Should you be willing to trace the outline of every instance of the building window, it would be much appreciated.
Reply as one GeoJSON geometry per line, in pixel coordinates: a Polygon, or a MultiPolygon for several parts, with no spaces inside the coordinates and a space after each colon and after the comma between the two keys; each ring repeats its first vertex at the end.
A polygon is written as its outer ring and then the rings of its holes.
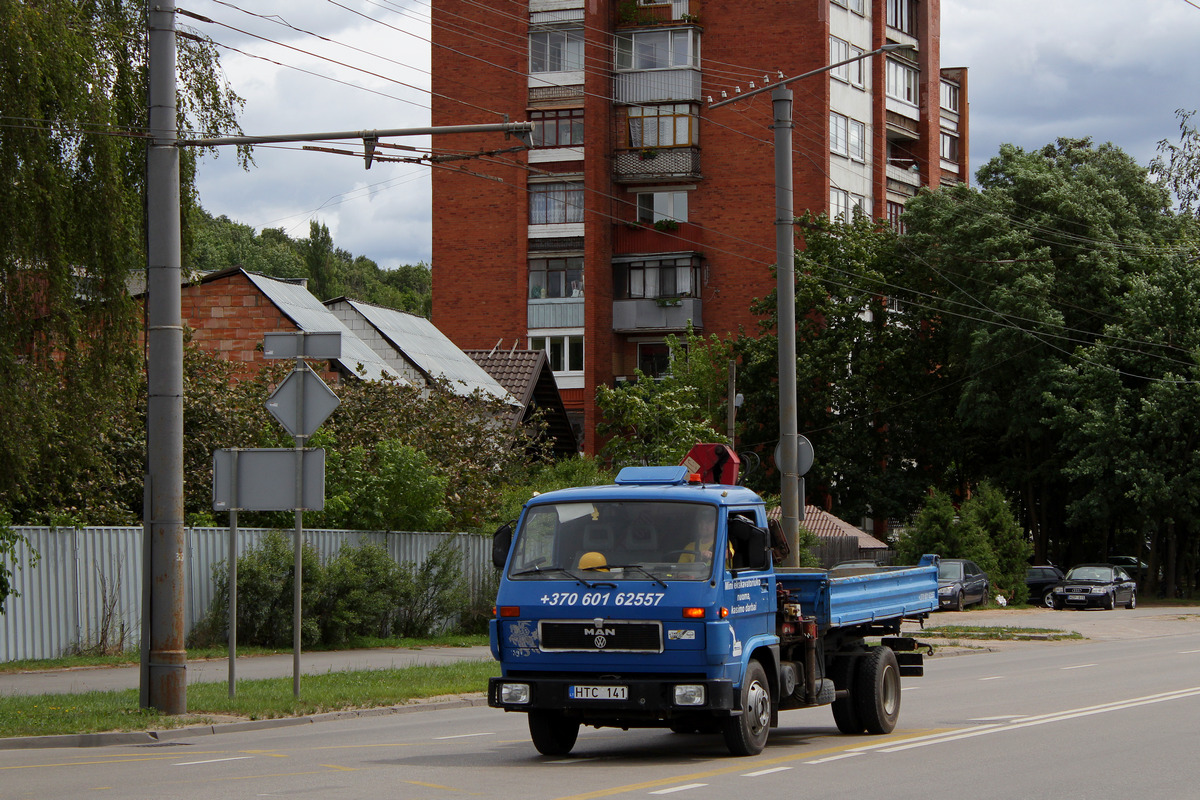
{"type": "Polygon", "coordinates": [[[648,260],[617,264],[614,291],[616,299],[645,299],[691,297],[697,296],[699,289],[699,266],[694,256],[685,258],[648,260]]]}
{"type": "Polygon", "coordinates": [[[918,101],[918,83],[919,73],[916,69],[898,61],[889,59],[886,66],[886,94],[890,97],[915,105],[918,101]]]}
{"type": "Polygon", "coordinates": [[[699,67],[699,41],[698,32],[689,28],[618,33],[616,37],[615,60],[617,70],[647,70],[692,67],[699,67]]]}
{"type": "Polygon", "coordinates": [[[865,0],[832,0],[833,4],[850,10],[860,15],[865,15],[865,0]]]}
{"type": "Polygon", "coordinates": [[[865,214],[865,197],[836,188],[830,188],[830,219],[836,221],[849,222],[853,221],[855,208],[865,214]]]}
{"type": "Polygon", "coordinates": [[[942,159],[949,161],[957,162],[959,157],[958,137],[942,132],[940,135],[940,155],[942,159]]]}
{"type": "Polygon", "coordinates": [[[529,53],[530,73],[540,73],[574,71],[584,69],[584,43],[582,27],[563,28],[531,32],[529,36],[529,53]]]}
{"type": "Polygon", "coordinates": [[[535,258],[529,260],[529,299],[583,297],[583,257],[559,257],[557,258],[535,258]]]}
{"type": "Polygon", "coordinates": [[[529,184],[530,225],[565,223],[577,223],[583,221],[584,192],[582,183],[578,182],[553,182],[529,184]]]}
{"type": "Polygon", "coordinates": [[[830,117],[831,137],[831,149],[834,153],[849,157],[858,161],[865,161],[865,145],[866,139],[865,124],[856,120],[850,119],[833,111],[830,117]]]}
{"type": "Polygon", "coordinates": [[[888,201],[886,210],[888,223],[896,233],[901,234],[905,233],[905,227],[902,219],[902,215],[904,211],[904,204],[892,201],[888,201]]]}
{"type": "Polygon", "coordinates": [[[960,86],[943,81],[941,84],[941,99],[940,104],[943,109],[953,112],[959,112],[959,96],[960,86]]]}
{"type": "Polygon", "coordinates": [[[637,193],[637,199],[638,221],[650,224],[664,220],[673,220],[677,222],[688,222],[688,191],[660,191],[654,192],[637,193]]]}
{"type": "MultiPolygon", "coordinates": [[[[864,61],[860,60],[832,69],[830,74],[835,78],[861,88],[865,86],[865,72],[864,61]]],[[[830,37],[830,63],[836,63],[864,55],[864,50],[837,37],[830,37]]]]}
{"type": "Polygon", "coordinates": [[[917,36],[916,23],[916,0],[887,0],[886,9],[886,22],[888,26],[911,36],[917,36]]]}
{"type": "Polygon", "coordinates": [[[660,378],[670,374],[671,358],[669,346],[663,342],[640,342],[638,346],[638,368],[645,376],[653,378],[660,378]]]}
{"type": "Polygon", "coordinates": [[[556,373],[569,372],[582,372],[584,368],[584,348],[582,335],[557,335],[553,336],[536,336],[530,337],[530,349],[546,351],[552,371],[556,373]]]}
{"type": "Polygon", "coordinates": [[[636,106],[628,108],[628,138],[629,146],[635,148],[696,146],[698,139],[698,115],[694,106],[687,104],[670,104],[672,105],[636,106]]]}
{"type": "Polygon", "coordinates": [[[529,119],[533,126],[532,135],[532,147],[545,148],[579,146],[583,144],[583,109],[558,109],[560,110],[529,111],[529,119]]]}

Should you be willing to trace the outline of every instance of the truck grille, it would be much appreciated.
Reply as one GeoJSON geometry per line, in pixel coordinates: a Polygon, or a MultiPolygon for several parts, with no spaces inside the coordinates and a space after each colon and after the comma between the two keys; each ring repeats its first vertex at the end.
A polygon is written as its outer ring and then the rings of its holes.
{"type": "Polygon", "coordinates": [[[579,621],[545,622],[540,623],[540,641],[542,651],[631,652],[662,652],[661,624],[657,622],[635,622],[603,621],[598,625],[595,620],[579,621]]]}

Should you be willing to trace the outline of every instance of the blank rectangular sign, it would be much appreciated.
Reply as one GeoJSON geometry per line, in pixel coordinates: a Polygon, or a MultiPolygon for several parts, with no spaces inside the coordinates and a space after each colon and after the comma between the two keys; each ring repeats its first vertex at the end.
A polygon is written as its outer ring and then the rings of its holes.
{"type": "Polygon", "coordinates": [[[256,511],[280,511],[296,509],[296,466],[298,454],[303,453],[303,480],[301,508],[307,510],[322,510],[324,506],[325,452],[323,448],[310,448],[302,450],[282,448],[260,448],[256,449],[223,449],[213,452],[213,508],[217,511],[243,510],[256,511]],[[236,460],[237,487],[233,483],[235,456],[236,460]]]}

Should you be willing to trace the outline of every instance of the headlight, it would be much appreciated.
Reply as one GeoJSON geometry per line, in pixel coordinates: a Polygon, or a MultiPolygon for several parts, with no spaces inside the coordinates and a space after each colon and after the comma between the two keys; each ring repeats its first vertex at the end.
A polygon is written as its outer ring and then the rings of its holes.
{"type": "Polygon", "coordinates": [[[704,685],[676,685],[674,688],[674,703],[678,706],[703,706],[706,701],[706,694],[704,685]]]}
{"type": "Polygon", "coordinates": [[[505,683],[501,685],[500,696],[501,703],[512,704],[528,704],[530,701],[530,688],[528,684],[518,683],[505,683]]]}
{"type": "Polygon", "coordinates": [[[1109,587],[1093,586],[1090,590],[1092,594],[1107,594],[1109,591],[1109,587]]]}
{"type": "Polygon", "coordinates": [[[938,592],[939,595],[952,595],[955,591],[955,587],[951,586],[944,587],[939,587],[938,592]]]}

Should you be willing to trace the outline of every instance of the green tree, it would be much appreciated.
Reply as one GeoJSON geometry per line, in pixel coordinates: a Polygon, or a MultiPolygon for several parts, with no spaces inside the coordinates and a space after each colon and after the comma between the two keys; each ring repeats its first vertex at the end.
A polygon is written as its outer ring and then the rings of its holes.
{"type": "Polygon", "coordinates": [[[300,246],[310,284],[309,289],[318,299],[327,300],[342,295],[340,260],[334,249],[332,238],[327,227],[316,220],[311,220],[309,238],[303,241],[300,246]]]}
{"type": "MultiPolygon", "coordinates": [[[[143,209],[146,141],[139,132],[147,127],[146,4],[129,0],[109,2],[54,0],[0,3],[0,106],[5,124],[0,125],[0,322],[0,437],[0,503],[24,522],[48,503],[70,504],[75,488],[107,481],[104,442],[135,397],[142,367],[137,335],[141,315],[125,289],[128,276],[145,269],[143,209]]],[[[180,127],[217,132],[238,132],[234,115],[241,101],[225,86],[214,46],[189,38],[179,39],[180,127]]],[[[185,212],[193,203],[194,152],[182,153],[181,199],[185,212]]]]}
{"type": "Polygon", "coordinates": [[[1192,121],[1196,110],[1176,109],[1180,132],[1179,145],[1164,139],[1158,143],[1158,154],[1151,162],[1150,169],[1178,198],[1180,212],[1200,215],[1200,132],[1192,121]]]}
{"type": "MultiPolygon", "coordinates": [[[[921,502],[928,482],[940,478],[949,459],[945,423],[949,416],[937,340],[931,336],[926,304],[895,302],[899,291],[914,281],[909,259],[902,257],[892,231],[860,216],[850,223],[830,222],[825,216],[803,218],[805,249],[796,255],[798,430],[813,443],[816,459],[805,481],[808,493],[831,497],[834,510],[842,516],[908,517],[921,502]]],[[[765,458],[778,442],[778,341],[772,333],[777,321],[775,293],[753,306],[764,318],[762,336],[740,336],[734,348],[740,358],[739,385],[746,397],[741,416],[742,447],[759,446],[765,458]]],[[[765,473],[756,478],[760,491],[777,485],[777,474],[765,473]]]]}
{"type": "MultiPolygon", "coordinates": [[[[961,516],[965,524],[982,531],[988,542],[991,555],[990,567],[983,567],[988,573],[992,588],[1017,605],[1027,600],[1026,572],[1032,548],[1026,539],[1004,495],[995,487],[984,482],[961,507],[961,516]]],[[[986,563],[976,560],[982,568],[986,563]]]]}
{"type": "Polygon", "coordinates": [[[1168,212],[1168,192],[1119,149],[1111,145],[1093,146],[1089,140],[1063,139],[1031,153],[1008,144],[978,172],[978,190],[960,185],[922,194],[906,205],[903,249],[926,277],[909,285],[923,290],[916,300],[936,308],[935,329],[944,354],[937,369],[956,390],[954,471],[942,483],[959,491],[986,478],[1019,498],[1023,526],[1032,532],[1036,558],[1042,560],[1067,548],[1082,532],[1067,521],[1072,487],[1064,470],[1069,454],[1053,421],[1057,405],[1053,398],[1063,365],[1073,360],[1076,346],[1089,346],[1123,310],[1122,301],[1133,277],[1152,269],[1161,250],[1178,241],[1185,227],[1168,212]]]}
{"type": "Polygon", "coordinates": [[[607,440],[601,451],[602,456],[614,469],[634,465],[659,465],[678,464],[696,442],[720,440],[725,438],[715,433],[700,403],[698,389],[670,376],[659,381],[646,377],[639,369],[635,374],[635,380],[613,387],[601,385],[597,388],[596,403],[603,420],[597,427],[598,436],[607,440]]]}
{"type": "Polygon", "coordinates": [[[971,519],[959,515],[947,494],[932,489],[925,504],[917,514],[912,525],[902,532],[897,543],[897,557],[900,563],[917,563],[922,555],[929,553],[938,555],[944,558],[962,558],[972,560],[989,574],[995,569],[994,558],[986,533],[971,519]]]}

